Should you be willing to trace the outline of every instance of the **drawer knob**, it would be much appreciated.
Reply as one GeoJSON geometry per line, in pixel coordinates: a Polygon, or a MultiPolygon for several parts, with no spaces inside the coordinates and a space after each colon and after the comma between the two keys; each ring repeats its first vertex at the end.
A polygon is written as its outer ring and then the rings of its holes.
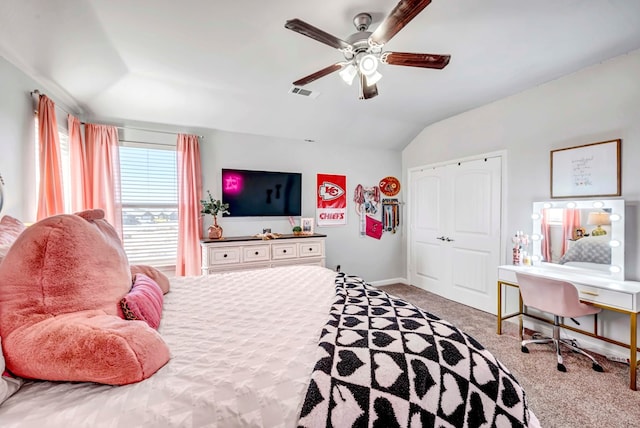
{"type": "Polygon", "coordinates": [[[283,249],[283,253],[286,253],[287,252],[286,248],[284,251],[283,249]]]}
{"type": "Polygon", "coordinates": [[[310,247],[309,248],[308,250],[310,251],[310,252],[314,250],[310,247]]]}
{"type": "Polygon", "coordinates": [[[259,253],[258,251],[257,251],[253,254],[257,256],[259,253]]]}
{"type": "Polygon", "coordinates": [[[225,258],[228,256],[226,253],[222,256],[225,258]]]}

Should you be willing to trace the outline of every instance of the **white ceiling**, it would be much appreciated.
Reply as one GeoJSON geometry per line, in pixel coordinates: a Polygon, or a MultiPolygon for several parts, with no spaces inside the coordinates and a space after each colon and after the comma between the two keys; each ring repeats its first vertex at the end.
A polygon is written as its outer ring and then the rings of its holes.
{"type": "Polygon", "coordinates": [[[385,50],[452,55],[451,63],[443,70],[383,65],[378,97],[359,101],[356,86],[348,87],[335,72],[304,87],[320,94],[314,99],[290,94],[291,82],[343,59],[341,52],[284,28],[285,21],[296,17],[342,39],[356,31],[351,21],[356,13],[369,12],[374,16],[373,31],[396,4],[396,0],[333,0],[311,1],[289,0],[1,0],[0,5],[0,54],[41,83],[51,98],[80,112],[84,119],[124,125],[141,121],[173,125],[182,129],[206,128],[335,144],[366,145],[379,148],[402,149],[426,126],[451,116],[538,85],[602,61],[640,48],[640,0],[435,0],[385,46],[385,50]]]}

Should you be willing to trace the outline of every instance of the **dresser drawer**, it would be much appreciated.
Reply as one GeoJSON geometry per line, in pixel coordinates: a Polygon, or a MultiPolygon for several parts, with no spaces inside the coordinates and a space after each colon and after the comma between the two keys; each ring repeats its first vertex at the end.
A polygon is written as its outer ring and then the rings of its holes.
{"type": "Polygon", "coordinates": [[[297,257],[297,243],[282,243],[280,244],[272,244],[272,259],[275,260],[293,258],[297,257]]]}
{"type": "Polygon", "coordinates": [[[213,266],[208,269],[207,273],[210,274],[227,272],[247,270],[253,270],[270,268],[270,263],[246,263],[248,264],[240,263],[242,264],[223,265],[213,266]]]}
{"type": "Polygon", "coordinates": [[[308,241],[310,242],[299,243],[298,251],[299,257],[312,257],[319,256],[323,255],[323,246],[321,241],[308,241]]]}
{"type": "Polygon", "coordinates": [[[580,284],[576,284],[579,292],[580,299],[586,301],[628,310],[633,310],[633,296],[627,293],[599,288],[580,284]]]}
{"type": "Polygon", "coordinates": [[[243,252],[243,262],[267,261],[270,259],[269,250],[269,245],[261,245],[259,246],[248,246],[242,248],[243,252]]]}
{"type": "Polygon", "coordinates": [[[208,248],[208,255],[209,265],[220,265],[238,263],[241,261],[241,249],[238,247],[229,247],[225,248],[224,247],[220,248],[208,248]]]}
{"type": "Polygon", "coordinates": [[[517,280],[516,273],[511,270],[498,268],[498,280],[512,284],[517,284],[517,280]]]}

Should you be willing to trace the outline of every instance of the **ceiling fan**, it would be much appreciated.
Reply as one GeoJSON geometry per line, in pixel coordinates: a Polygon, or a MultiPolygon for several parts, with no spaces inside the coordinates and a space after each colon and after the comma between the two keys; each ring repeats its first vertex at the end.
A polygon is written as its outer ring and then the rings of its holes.
{"type": "Polygon", "coordinates": [[[450,62],[450,55],[445,55],[382,51],[383,46],[426,7],[430,4],[432,0],[401,0],[374,32],[369,32],[368,28],[372,21],[371,15],[367,13],[359,13],[354,18],[354,25],[358,31],[343,40],[332,35],[297,18],[289,20],[284,24],[286,28],[311,38],[339,50],[343,53],[345,60],[338,62],[293,82],[294,86],[303,86],[336,71],[340,70],[339,74],[344,81],[351,85],[357,76],[360,84],[360,99],[369,99],[378,95],[377,83],[382,76],[378,71],[379,62],[387,64],[437,69],[442,69],[450,62]]]}

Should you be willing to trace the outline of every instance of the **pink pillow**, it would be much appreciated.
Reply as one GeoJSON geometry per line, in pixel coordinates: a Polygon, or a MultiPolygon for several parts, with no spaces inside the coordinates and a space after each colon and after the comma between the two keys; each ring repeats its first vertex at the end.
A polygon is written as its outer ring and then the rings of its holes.
{"type": "Polygon", "coordinates": [[[155,281],[160,287],[164,295],[170,291],[170,282],[168,277],[163,273],[156,268],[148,265],[131,265],[130,269],[132,276],[134,276],[139,273],[143,274],[155,281]]]}
{"type": "Polygon", "coordinates": [[[4,258],[9,249],[25,228],[24,224],[20,221],[8,215],[4,215],[0,221],[0,262],[4,258]]]}
{"type": "Polygon", "coordinates": [[[151,327],[157,330],[159,326],[162,314],[163,302],[163,292],[157,283],[146,275],[140,273],[136,273],[133,286],[130,292],[122,298],[120,302],[125,319],[130,320],[143,320],[151,327]]]}

